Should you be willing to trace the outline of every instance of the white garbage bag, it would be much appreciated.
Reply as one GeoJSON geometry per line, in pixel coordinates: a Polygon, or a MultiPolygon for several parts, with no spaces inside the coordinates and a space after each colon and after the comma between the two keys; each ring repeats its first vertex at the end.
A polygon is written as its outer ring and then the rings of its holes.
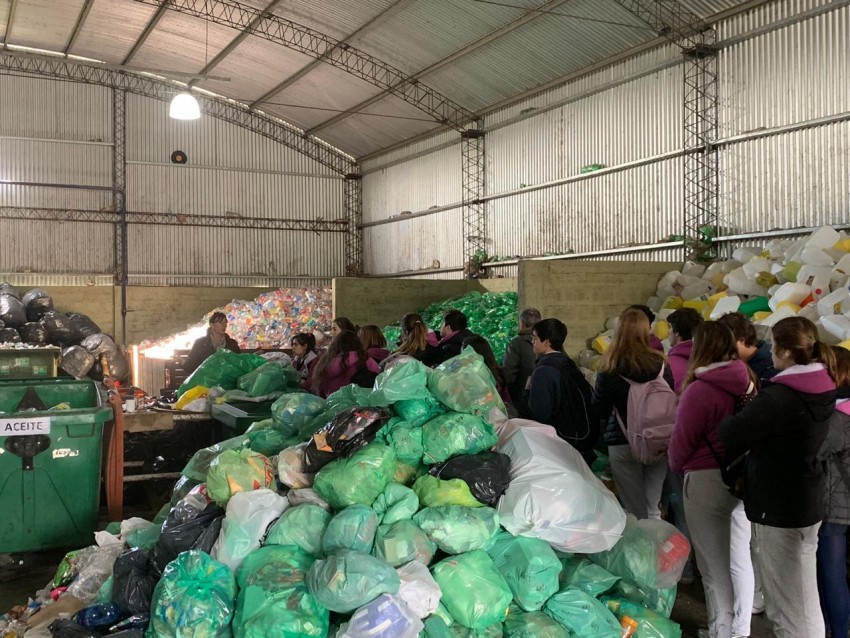
{"type": "Polygon", "coordinates": [[[442,596],[441,589],[424,563],[414,560],[396,569],[401,581],[398,595],[419,618],[425,618],[436,612],[442,596]]]}
{"type": "Polygon", "coordinates": [[[249,492],[239,492],[233,495],[227,505],[226,514],[220,533],[211,553],[212,558],[224,563],[235,573],[249,554],[259,548],[264,535],[270,524],[279,517],[289,505],[288,500],[270,489],[261,489],[249,492]]]}

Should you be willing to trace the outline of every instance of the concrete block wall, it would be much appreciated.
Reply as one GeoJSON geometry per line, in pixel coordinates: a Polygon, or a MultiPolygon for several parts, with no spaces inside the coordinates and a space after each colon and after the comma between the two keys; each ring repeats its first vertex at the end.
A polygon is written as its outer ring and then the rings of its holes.
{"type": "Polygon", "coordinates": [[[568,355],[574,356],[587,347],[587,342],[603,330],[607,317],[619,315],[627,305],[645,302],[655,292],[659,277],[667,271],[680,268],[679,262],[653,262],[552,260],[548,261],[521,261],[519,268],[519,308],[537,307],[544,318],[555,317],[565,322],[569,331],[565,349],[568,355]]]}

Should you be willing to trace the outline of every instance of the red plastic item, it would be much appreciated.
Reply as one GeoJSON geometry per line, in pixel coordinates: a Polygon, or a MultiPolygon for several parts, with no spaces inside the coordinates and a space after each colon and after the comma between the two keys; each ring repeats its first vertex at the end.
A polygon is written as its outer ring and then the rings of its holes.
{"type": "Polygon", "coordinates": [[[53,601],[57,601],[62,594],[66,592],[68,588],[67,586],[62,586],[64,587],[59,587],[54,589],[49,593],[53,601]]]}
{"type": "Polygon", "coordinates": [[[690,554],[691,548],[687,539],[681,534],[677,534],[672,535],[660,545],[657,557],[659,569],[662,573],[673,571],[681,566],[690,554]]]}
{"type": "MultiPolygon", "coordinates": [[[[815,300],[812,294],[809,294],[800,304],[800,308],[804,307],[815,300]]],[[[823,292],[819,288],[815,290],[815,294],[820,294],[823,292]]]]}

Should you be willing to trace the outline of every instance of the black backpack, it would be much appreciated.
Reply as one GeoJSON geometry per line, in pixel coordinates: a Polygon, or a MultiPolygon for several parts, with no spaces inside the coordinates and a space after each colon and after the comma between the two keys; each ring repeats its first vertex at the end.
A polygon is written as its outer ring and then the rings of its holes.
{"type": "Polygon", "coordinates": [[[555,413],[552,424],[559,436],[581,452],[590,451],[597,443],[600,431],[599,421],[594,416],[594,412],[591,405],[592,389],[584,375],[572,360],[566,357],[562,359],[540,361],[537,365],[544,365],[555,368],[560,372],[561,382],[561,409],[555,413]]]}
{"type": "Polygon", "coordinates": [[[364,365],[358,369],[356,373],[351,378],[350,383],[365,388],[372,389],[378,374],[371,371],[364,365]]]}

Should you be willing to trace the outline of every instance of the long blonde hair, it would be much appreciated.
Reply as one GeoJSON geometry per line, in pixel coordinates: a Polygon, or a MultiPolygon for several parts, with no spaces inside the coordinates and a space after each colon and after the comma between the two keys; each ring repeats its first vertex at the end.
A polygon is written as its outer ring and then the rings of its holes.
{"type": "Polygon", "coordinates": [[[649,321],[645,313],[638,309],[628,308],[620,316],[618,326],[612,343],[601,359],[598,370],[606,373],[630,376],[644,376],[656,373],[659,367],[666,359],[664,355],[653,349],[649,343],[650,326],[649,321]]]}

